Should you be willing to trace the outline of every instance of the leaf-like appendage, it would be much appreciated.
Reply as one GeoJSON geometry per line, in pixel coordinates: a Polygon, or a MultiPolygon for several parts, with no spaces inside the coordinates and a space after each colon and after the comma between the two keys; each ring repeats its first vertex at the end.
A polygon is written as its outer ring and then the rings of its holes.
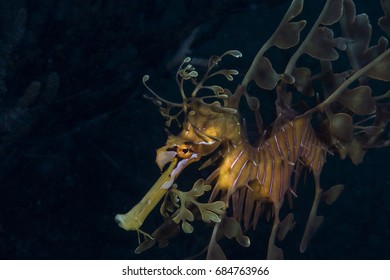
{"type": "Polygon", "coordinates": [[[278,240],[280,241],[284,240],[284,239],[289,231],[292,231],[295,226],[296,222],[294,221],[294,217],[293,213],[289,213],[283,220],[279,225],[279,227],[277,233],[278,240]]]}
{"type": "Polygon", "coordinates": [[[353,130],[353,124],[351,116],[347,114],[343,113],[337,113],[339,114],[335,114],[328,117],[330,125],[330,131],[332,135],[333,136],[340,140],[348,142],[352,140],[353,130]]]}
{"type": "Polygon", "coordinates": [[[321,19],[321,24],[326,25],[330,25],[336,23],[341,17],[343,13],[343,0],[328,0],[327,6],[328,5],[326,10],[324,10],[324,14],[322,20],[321,19]]]}
{"type": "Polygon", "coordinates": [[[339,98],[338,101],[342,104],[346,106],[350,109],[355,113],[361,115],[369,115],[375,113],[376,109],[375,102],[371,95],[371,88],[367,86],[360,86],[353,89],[345,91],[339,98]]]}
{"type": "Polygon", "coordinates": [[[334,47],[333,38],[333,31],[326,27],[319,27],[315,32],[308,42],[305,49],[306,53],[315,58],[320,60],[331,61],[337,60],[339,55],[338,54],[334,47]]]}
{"type": "Polygon", "coordinates": [[[308,222],[307,222],[303,238],[302,239],[300,245],[300,249],[301,253],[305,252],[310,241],[319,228],[322,224],[324,220],[324,217],[322,216],[317,216],[315,215],[311,216],[310,214],[309,218],[308,222]]]}
{"type": "Polygon", "coordinates": [[[302,12],[304,1],[302,0],[294,0],[291,4],[287,12],[286,13],[285,17],[287,20],[288,21],[300,14],[302,12]]]}
{"type": "Polygon", "coordinates": [[[215,95],[219,96],[225,92],[225,90],[221,87],[217,85],[213,85],[211,86],[203,86],[204,89],[209,89],[213,91],[215,95]]]}
{"type": "Polygon", "coordinates": [[[338,198],[341,194],[344,189],[344,185],[340,184],[338,184],[325,191],[321,194],[321,198],[326,204],[330,205],[334,203],[338,198]]]}
{"type": "Polygon", "coordinates": [[[178,224],[181,222],[182,222],[182,228],[184,232],[188,233],[192,233],[193,229],[189,224],[187,221],[192,221],[194,220],[194,216],[191,211],[189,211],[185,206],[185,202],[184,204],[182,203],[178,213],[177,214],[172,220],[174,222],[178,224]]]}
{"type": "Polygon", "coordinates": [[[193,226],[186,221],[184,221],[183,220],[182,225],[183,232],[188,233],[192,233],[193,231],[193,226]]]}
{"type": "Polygon", "coordinates": [[[233,80],[233,76],[238,75],[238,71],[234,69],[222,69],[218,71],[212,71],[215,66],[221,61],[223,57],[229,55],[238,58],[242,56],[241,52],[237,50],[230,50],[219,56],[214,55],[209,58],[208,68],[204,74],[202,78],[197,79],[198,73],[192,65],[183,63],[177,73],[176,79],[179,86],[180,90],[183,100],[187,100],[184,86],[183,81],[187,80],[191,81],[194,87],[191,94],[191,98],[196,98],[203,101],[207,98],[213,97],[215,96],[207,96],[197,97],[198,92],[205,89],[213,91],[216,97],[223,99],[227,99],[227,95],[222,94],[226,92],[223,88],[217,85],[204,85],[211,78],[218,75],[222,75],[231,82],[233,80]]]}
{"type": "Polygon", "coordinates": [[[290,48],[294,46],[299,42],[300,38],[300,34],[301,30],[305,27],[306,23],[305,19],[298,22],[290,22],[280,27],[279,32],[275,34],[274,41],[275,46],[282,49],[286,49],[290,48]]]}
{"type": "Polygon", "coordinates": [[[369,62],[373,60],[378,56],[384,52],[387,48],[388,44],[388,40],[386,38],[382,37],[380,37],[378,41],[378,44],[369,48],[366,53],[366,62],[369,62]]]}
{"type": "Polygon", "coordinates": [[[196,204],[198,207],[200,211],[201,215],[203,221],[207,223],[214,222],[220,222],[221,220],[220,216],[225,212],[225,203],[221,201],[214,201],[216,202],[208,203],[201,203],[197,202],[196,204]]]}
{"type": "Polygon", "coordinates": [[[353,164],[357,165],[364,161],[363,160],[363,159],[366,152],[361,146],[361,144],[356,140],[357,141],[352,141],[349,145],[349,157],[351,160],[353,164]]]}
{"type": "Polygon", "coordinates": [[[340,50],[345,51],[347,48],[347,44],[353,43],[353,40],[349,39],[351,38],[338,37],[333,39],[333,43],[334,47],[340,50]]]}
{"type": "Polygon", "coordinates": [[[217,73],[221,74],[225,76],[227,80],[232,81],[233,81],[233,76],[231,75],[238,75],[238,71],[233,69],[231,70],[221,70],[217,72],[217,73]]]}
{"type": "MultiPolygon", "coordinates": [[[[356,15],[356,11],[355,6],[352,0],[344,0],[344,8],[345,12],[343,16],[340,21],[342,33],[344,37],[349,38],[354,42],[348,44],[347,52],[353,68],[356,71],[362,68],[376,57],[369,53],[367,53],[369,44],[371,38],[372,28],[370,24],[368,16],[366,14],[362,14],[356,15]]],[[[384,43],[380,39],[379,45],[384,43]]],[[[383,45],[378,48],[382,49],[383,45]]]]}
{"type": "MultiPolygon", "coordinates": [[[[289,8],[277,29],[271,37],[262,47],[259,51],[246,75],[245,75],[241,84],[245,89],[251,80],[255,80],[258,86],[264,89],[271,90],[275,87],[277,83],[282,77],[274,71],[269,60],[263,56],[266,51],[273,46],[283,49],[286,49],[294,46],[299,42],[300,32],[306,24],[305,19],[297,22],[290,22],[290,20],[300,14],[303,8],[303,0],[294,0],[291,4],[289,8]]],[[[285,78],[289,78],[288,74],[291,74],[287,71],[284,72],[287,74],[285,78]]]]}
{"type": "Polygon", "coordinates": [[[366,75],[372,78],[385,81],[390,81],[390,55],[389,55],[377,63],[367,71],[366,75]]]}
{"type": "Polygon", "coordinates": [[[230,51],[226,51],[221,57],[225,56],[226,55],[230,55],[236,58],[238,58],[242,57],[242,53],[240,51],[236,50],[228,50],[230,51]]]}
{"type": "Polygon", "coordinates": [[[390,36],[390,2],[386,0],[381,0],[381,2],[382,8],[384,12],[384,16],[382,17],[378,20],[378,24],[387,35],[390,36]]]}
{"type": "Polygon", "coordinates": [[[266,57],[262,57],[259,61],[257,65],[255,73],[253,73],[253,78],[258,86],[264,89],[271,90],[275,87],[277,83],[280,79],[280,74],[276,73],[272,66],[270,61],[266,57]]]}
{"type": "Polygon", "coordinates": [[[369,22],[369,17],[365,14],[359,14],[354,17],[354,21],[348,26],[348,37],[352,38],[355,42],[350,46],[354,48],[356,53],[363,53],[367,50],[371,36],[372,28],[369,22]]]}
{"type": "Polygon", "coordinates": [[[241,227],[240,223],[235,219],[233,217],[223,218],[223,224],[222,226],[224,235],[228,238],[231,239],[231,238],[235,238],[238,243],[242,246],[245,247],[249,247],[250,245],[250,239],[246,236],[244,236],[241,227]]]}
{"type": "Polygon", "coordinates": [[[322,79],[321,77],[324,93],[324,97],[326,98],[331,94],[340,86],[341,86],[352,73],[352,71],[347,71],[340,73],[334,73],[332,68],[332,64],[330,62],[322,61],[321,63],[322,79]]]}
{"type": "Polygon", "coordinates": [[[171,189],[171,196],[170,194],[171,202],[165,202],[165,200],[161,209],[161,213],[167,214],[168,212],[172,212],[172,209],[167,210],[167,207],[174,206],[179,209],[171,216],[173,222],[177,224],[181,223],[183,231],[187,233],[192,233],[193,227],[188,223],[194,221],[194,214],[187,208],[190,205],[196,206],[199,210],[202,220],[207,223],[213,222],[217,223],[221,221],[221,217],[225,212],[226,207],[224,202],[220,201],[216,201],[211,203],[202,203],[197,201],[197,198],[203,195],[207,191],[211,190],[211,186],[205,184],[203,179],[198,179],[194,184],[191,190],[187,192],[180,191],[175,188],[171,189]]]}
{"type": "Polygon", "coordinates": [[[361,143],[355,138],[353,138],[351,142],[344,144],[344,154],[340,153],[340,156],[343,160],[346,156],[350,156],[349,157],[354,164],[356,165],[362,162],[366,151],[364,150],[363,149],[361,143]]]}
{"type": "Polygon", "coordinates": [[[197,197],[198,197],[204,194],[205,191],[209,191],[211,188],[211,186],[209,185],[205,185],[203,179],[198,179],[194,184],[192,189],[188,192],[187,193],[188,196],[197,197]]]}
{"type": "Polygon", "coordinates": [[[194,185],[191,191],[187,192],[187,195],[191,198],[190,202],[197,206],[201,214],[202,220],[207,223],[214,222],[220,222],[221,220],[220,216],[225,212],[225,203],[221,201],[217,201],[210,203],[203,203],[197,202],[195,198],[203,195],[205,191],[209,191],[212,187],[209,185],[205,185],[203,179],[199,179],[194,185]]]}
{"type": "Polygon", "coordinates": [[[258,110],[260,106],[260,102],[259,102],[258,98],[252,96],[248,96],[247,98],[246,96],[246,100],[249,107],[252,111],[254,111],[258,110]]]}
{"type": "Polygon", "coordinates": [[[310,69],[305,67],[300,67],[302,68],[294,68],[292,75],[294,76],[295,80],[294,86],[298,91],[307,96],[313,96],[314,94],[313,85],[312,87],[311,73],[310,69]]]}

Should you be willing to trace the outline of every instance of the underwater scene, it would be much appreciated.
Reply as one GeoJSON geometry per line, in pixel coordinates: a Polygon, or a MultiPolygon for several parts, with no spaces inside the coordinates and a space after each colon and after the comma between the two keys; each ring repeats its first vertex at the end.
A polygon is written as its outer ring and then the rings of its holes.
{"type": "Polygon", "coordinates": [[[390,119],[390,0],[224,0],[220,1],[138,0],[58,0],[1,0],[0,5],[0,259],[147,259],[151,260],[190,259],[390,259],[390,138],[388,123],[390,119]]]}

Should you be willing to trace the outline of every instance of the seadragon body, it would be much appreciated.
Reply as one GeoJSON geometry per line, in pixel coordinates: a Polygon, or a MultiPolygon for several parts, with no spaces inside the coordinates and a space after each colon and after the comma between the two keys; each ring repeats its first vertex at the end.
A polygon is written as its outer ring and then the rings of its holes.
{"type": "MultiPolygon", "coordinates": [[[[144,83],[151,93],[148,98],[158,105],[163,116],[167,118],[167,126],[183,114],[182,131],[177,135],[169,135],[166,145],[157,150],[156,164],[162,169],[169,165],[139,204],[125,214],[116,215],[116,220],[123,229],[136,231],[146,238],[136,251],[144,251],[157,241],[164,244],[177,233],[180,224],[184,232],[191,233],[194,227],[189,223],[196,219],[215,225],[207,249],[207,258],[225,258],[224,254],[218,243],[221,237],[235,238],[242,246],[250,246],[250,241],[242,232],[256,227],[260,216],[273,217],[273,225],[268,244],[268,258],[283,258],[283,252],[276,244],[278,240],[282,240],[295,225],[293,213],[281,217],[280,209],[288,202],[292,206],[302,172],[312,172],[315,183],[315,196],[300,246],[300,251],[304,252],[314,234],[323,221],[323,217],[316,214],[321,201],[332,204],[343,190],[343,185],[337,185],[326,190],[320,185],[320,176],[328,153],[338,153],[341,158],[350,157],[354,163],[360,163],[367,148],[388,146],[390,142],[382,136],[389,120],[387,103],[380,102],[388,97],[387,93],[373,97],[368,80],[390,81],[390,51],[384,38],[368,50],[356,47],[357,41],[361,39],[354,29],[361,25],[362,15],[356,16],[353,0],[328,0],[306,38],[299,44],[301,30],[306,26],[306,20],[292,21],[303,9],[303,0],[294,0],[276,31],[258,52],[251,66],[234,92],[211,83],[215,76],[225,76],[230,82],[238,71],[218,68],[223,58],[230,56],[241,57],[240,51],[227,51],[223,55],[211,57],[206,71],[199,80],[199,74],[186,58],[180,66],[176,78],[183,101],[179,103],[170,102],[160,97],[145,84],[149,76],[144,76],[144,83]],[[264,125],[260,111],[260,101],[248,92],[249,82],[254,82],[258,87],[276,94],[276,116],[271,125],[264,125]],[[210,170],[209,178],[198,180],[190,191],[186,192],[178,190],[175,181],[180,174],[190,163],[203,161],[200,169],[210,170]],[[282,49],[297,48],[281,73],[276,73],[265,53],[271,47],[282,49]],[[255,117],[258,137],[255,143],[249,142],[244,119],[240,114],[240,101],[243,97],[255,117]],[[165,219],[161,227],[150,235],[140,229],[144,221],[152,210],[164,197],[160,210],[165,219]],[[312,96],[317,92],[314,81],[322,83],[321,94],[316,105],[312,107],[296,105],[293,96],[305,95],[312,96]],[[336,48],[346,52],[353,67],[334,74],[331,62],[338,59],[336,48]],[[307,67],[296,66],[298,59],[305,53],[320,64],[321,72],[313,75],[307,67]],[[334,38],[329,26],[339,22],[344,37],[334,38]],[[192,82],[193,88],[190,97],[185,94],[185,82],[192,82]],[[197,199],[204,195],[206,191],[211,191],[207,202],[201,202],[197,199]],[[357,59],[363,56],[367,59],[363,64],[357,59]]],[[[385,32],[389,31],[385,24],[388,19],[383,17],[381,26],[385,32]]],[[[389,6],[388,1],[383,0],[382,5],[387,15],[389,6]]]]}

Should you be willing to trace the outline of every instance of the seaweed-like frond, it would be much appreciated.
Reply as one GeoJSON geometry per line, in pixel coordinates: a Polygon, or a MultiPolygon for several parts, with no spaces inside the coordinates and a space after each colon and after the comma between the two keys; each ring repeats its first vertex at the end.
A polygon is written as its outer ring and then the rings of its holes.
{"type": "Polygon", "coordinates": [[[225,212],[225,204],[221,201],[203,203],[198,201],[198,198],[204,194],[207,191],[211,190],[211,186],[205,184],[203,179],[200,179],[195,182],[191,190],[187,192],[181,191],[174,187],[166,197],[160,209],[161,214],[164,216],[169,217],[177,224],[181,223],[183,231],[187,233],[192,233],[193,227],[188,223],[194,220],[193,210],[187,209],[193,205],[194,205],[199,212],[202,220],[206,223],[210,223],[212,222],[217,223],[221,221],[221,217],[225,212]],[[173,212],[176,207],[178,209],[171,216],[168,212],[173,212]]]}
{"type": "MultiPolygon", "coordinates": [[[[232,56],[239,59],[242,55],[238,50],[230,50],[219,56],[214,55],[209,60],[208,67],[203,76],[198,80],[199,74],[193,65],[190,64],[191,60],[191,57],[186,57],[181,64],[176,74],[176,80],[182,100],[182,103],[177,103],[166,100],[153,91],[146,83],[149,79],[148,75],[143,76],[143,82],[145,86],[151,94],[152,96],[144,95],[145,98],[152,100],[153,103],[159,106],[161,115],[167,120],[165,124],[169,127],[174,120],[180,127],[180,122],[178,119],[182,112],[187,113],[187,109],[191,102],[197,101],[216,110],[229,112],[233,109],[228,106],[226,101],[229,97],[230,93],[220,86],[215,84],[207,85],[206,81],[216,76],[224,76],[229,81],[233,81],[233,76],[237,75],[238,71],[234,69],[222,69],[213,71],[216,66],[220,63],[225,56],[232,56]],[[185,92],[184,85],[187,80],[193,85],[192,93],[188,96],[185,92]],[[213,92],[213,95],[204,95],[200,96],[199,92],[204,90],[213,92]],[[208,103],[207,100],[211,98],[221,100],[223,106],[218,102],[208,103]],[[179,107],[180,109],[175,113],[171,112],[179,107]]],[[[232,113],[236,112],[234,109],[232,113]]]]}

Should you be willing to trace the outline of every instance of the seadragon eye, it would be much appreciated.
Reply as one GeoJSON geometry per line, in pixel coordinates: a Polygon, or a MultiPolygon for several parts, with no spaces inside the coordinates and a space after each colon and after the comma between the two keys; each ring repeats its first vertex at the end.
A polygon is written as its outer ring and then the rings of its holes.
{"type": "Polygon", "coordinates": [[[181,158],[186,159],[191,157],[193,153],[193,150],[191,149],[191,145],[186,144],[182,144],[182,145],[177,146],[176,152],[178,157],[181,158]]]}

